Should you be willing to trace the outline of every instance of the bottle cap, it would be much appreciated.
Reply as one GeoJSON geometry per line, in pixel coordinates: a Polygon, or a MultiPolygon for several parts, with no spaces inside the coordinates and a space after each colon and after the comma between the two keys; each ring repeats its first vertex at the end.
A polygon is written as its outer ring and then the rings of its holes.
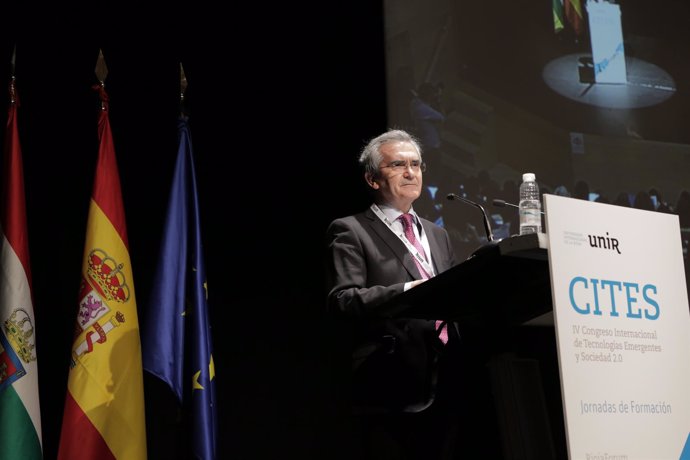
{"type": "Polygon", "coordinates": [[[522,178],[523,182],[528,181],[535,181],[535,174],[533,173],[524,173],[522,176],[522,178]]]}

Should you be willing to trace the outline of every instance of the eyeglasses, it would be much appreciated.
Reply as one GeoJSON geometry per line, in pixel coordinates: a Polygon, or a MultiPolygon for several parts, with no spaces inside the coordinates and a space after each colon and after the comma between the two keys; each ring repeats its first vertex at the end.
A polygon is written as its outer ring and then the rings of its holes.
{"type": "Polygon", "coordinates": [[[405,160],[395,160],[385,166],[381,166],[381,169],[385,168],[389,168],[396,173],[402,173],[409,168],[411,168],[413,172],[426,172],[426,164],[419,160],[403,161],[405,160]]]}

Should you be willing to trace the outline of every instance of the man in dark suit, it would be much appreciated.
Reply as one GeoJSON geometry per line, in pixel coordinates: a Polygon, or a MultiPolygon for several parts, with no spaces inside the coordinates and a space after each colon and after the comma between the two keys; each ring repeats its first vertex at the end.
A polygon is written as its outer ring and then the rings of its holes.
{"type": "Polygon", "coordinates": [[[422,192],[422,177],[425,168],[420,147],[415,138],[402,130],[391,130],[371,140],[361,153],[359,161],[364,170],[364,177],[373,194],[374,203],[363,213],[334,220],[327,230],[329,248],[328,279],[328,310],[332,315],[342,318],[352,326],[352,405],[362,436],[363,458],[380,459],[453,458],[454,444],[459,430],[458,409],[447,395],[461,390],[452,383],[457,377],[453,363],[454,350],[458,350],[459,336],[454,325],[438,321],[397,317],[385,309],[387,300],[454,266],[456,259],[446,230],[415,214],[413,204],[422,192]],[[409,214],[407,224],[403,221],[402,214],[409,214]]]}

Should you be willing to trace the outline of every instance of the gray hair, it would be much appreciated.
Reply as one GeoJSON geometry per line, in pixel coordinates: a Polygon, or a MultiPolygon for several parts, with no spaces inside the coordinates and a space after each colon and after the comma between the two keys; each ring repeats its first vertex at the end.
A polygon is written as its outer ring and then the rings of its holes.
{"type": "Polygon", "coordinates": [[[419,160],[422,161],[422,150],[419,143],[415,137],[405,131],[397,129],[391,129],[386,132],[370,140],[361,153],[358,161],[365,171],[373,176],[377,175],[382,157],[380,150],[383,145],[390,142],[404,142],[412,144],[419,155],[419,160]]]}

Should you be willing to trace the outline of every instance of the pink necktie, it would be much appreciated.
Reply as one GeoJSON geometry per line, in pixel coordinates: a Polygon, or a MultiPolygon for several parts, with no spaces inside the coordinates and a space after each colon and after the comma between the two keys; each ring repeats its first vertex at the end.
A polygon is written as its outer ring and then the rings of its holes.
{"type": "MultiPolygon", "coordinates": [[[[408,240],[427,261],[429,261],[421,244],[416,237],[413,228],[413,216],[408,213],[403,213],[399,218],[403,226],[405,235],[408,240]]],[[[436,327],[439,332],[439,337],[444,344],[446,344],[448,339],[447,332],[447,326],[443,321],[437,320],[436,323],[436,327]]],[[[423,278],[426,279],[430,278],[430,274],[427,273],[417,258],[413,254],[413,259],[423,278]]]]}

